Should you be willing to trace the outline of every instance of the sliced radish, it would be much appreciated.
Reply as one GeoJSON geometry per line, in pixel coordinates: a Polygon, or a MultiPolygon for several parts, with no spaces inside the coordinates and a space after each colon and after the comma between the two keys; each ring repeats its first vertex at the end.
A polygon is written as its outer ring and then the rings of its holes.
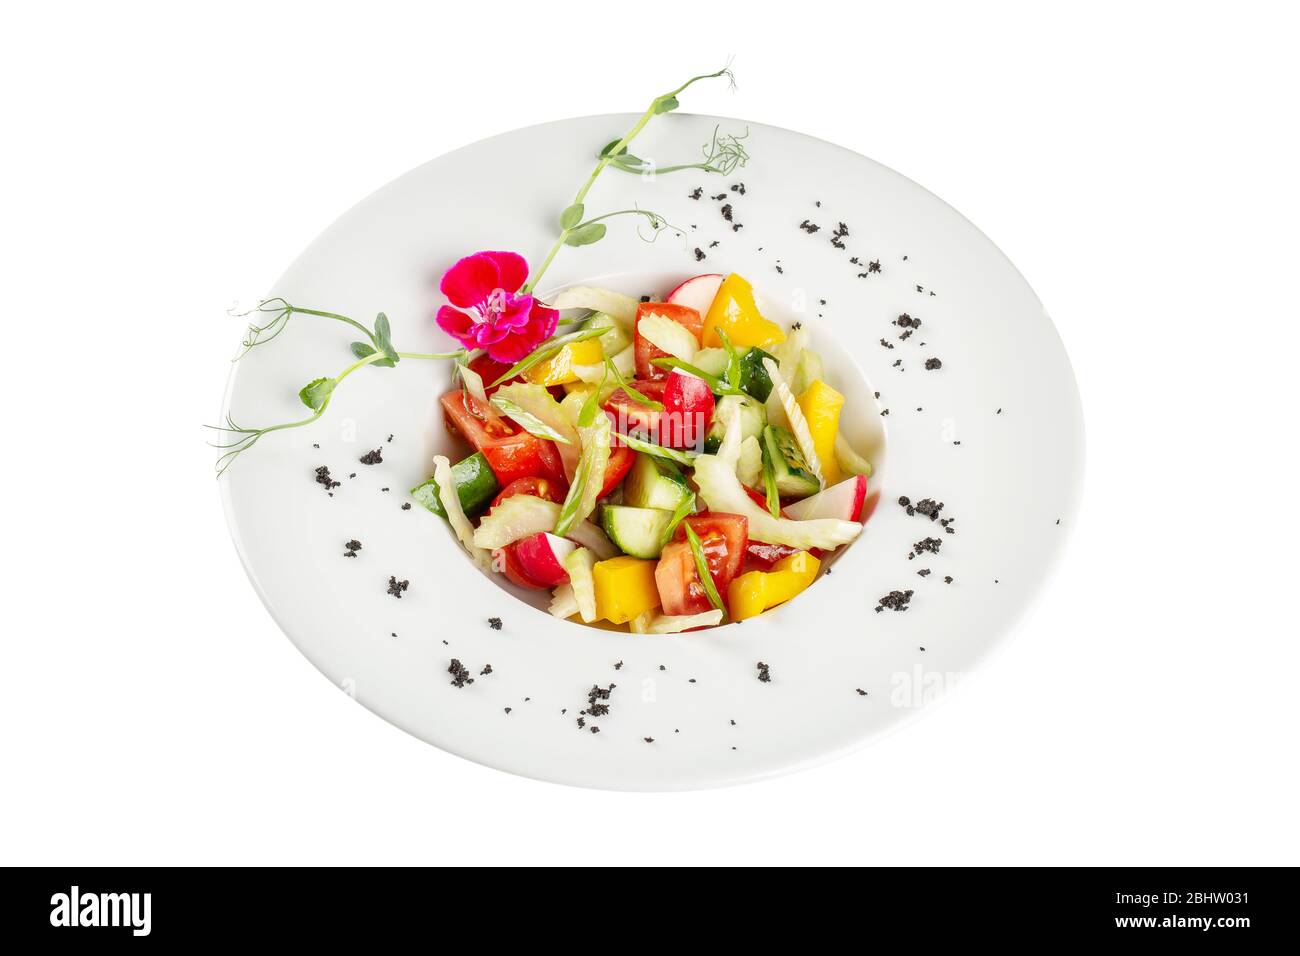
{"type": "Polygon", "coordinates": [[[865,476],[859,475],[843,481],[812,496],[789,505],[784,510],[789,518],[800,521],[813,519],[834,518],[853,521],[858,520],[866,495],[867,481],[865,476]]]}
{"type": "Polygon", "coordinates": [[[708,310],[720,287],[724,277],[719,274],[706,274],[693,277],[680,284],[667,296],[667,302],[695,309],[703,316],[707,316],[708,310]]]}
{"type": "Polygon", "coordinates": [[[516,556],[523,570],[532,580],[549,587],[553,587],[569,582],[569,576],[563,565],[564,560],[576,547],[575,542],[544,532],[540,532],[516,542],[514,547],[516,556]]]}

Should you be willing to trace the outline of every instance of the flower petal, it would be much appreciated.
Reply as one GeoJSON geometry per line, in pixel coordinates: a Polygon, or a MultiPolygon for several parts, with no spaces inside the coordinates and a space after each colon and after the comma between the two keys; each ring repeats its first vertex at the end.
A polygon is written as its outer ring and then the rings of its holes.
{"type": "Polygon", "coordinates": [[[482,306],[492,292],[501,287],[500,271],[496,260],[489,254],[477,253],[461,259],[447,270],[440,283],[440,290],[452,304],[461,308],[477,308],[482,306]]]}
{"type": "Polygon", "coordinates": [[[480,251],[477,255],[492,259],[498,268],[498,283],[500,288],[507,292],[513,293],[520,289],[526,281],[528,276],[528,266],[526,260],[517,253],[505,251],[480,251]]]}
{"type": "Polygon", "coordinates": [[[503,311],[495,316],[494,323],[498,328],[504,328],[511,331],[522,331],[527,325],[534,302],[532,295],[510,296],[505,298],[503,311]]]}
{"type": "Polygon", "coordinates": [[[534,301],[526,324],[522,331],[514,332],[488,348],[489,355],[496,361],[514,363],[526,356],[554,333],[558,319],[558,312],[534,301]]]}
{"type": "Polygon", "coordinates": [[[472,316],[444,304],[438,311],[436,318],[436,323],[440,328],[467,348],[476,348],[476,339],[474,329],[478,323],[472,316]]]}
{"type": "Polygon", "coordinates": [[[512,334],[510,329],[495,326],[488,322],[481,322],[475,326],[473,332],[476,346],[480,348],[486,348],[500,342],[508,336],[512,334]]]}

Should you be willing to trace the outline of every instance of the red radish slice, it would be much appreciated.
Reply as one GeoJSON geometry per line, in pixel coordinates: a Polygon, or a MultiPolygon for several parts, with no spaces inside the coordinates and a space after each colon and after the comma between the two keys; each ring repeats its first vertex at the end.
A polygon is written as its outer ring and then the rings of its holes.
{"type": "Polygon", "coordinates": [[[786,506],[784,510],[788,517],[795,520],[806,520],[826,518],[834,518],[853,521],[858,520],[866,495],[867,483],[866,476],[858,475],[845,480],[810,497],[786,506]]]}
{"type": "Polygon", "coordinates": [[[704,437],[713,417],[715,402],[712,392],[703,379],[675,368],[668,377],[662,399],[664,413],[660,420],[659,441],[667,447],[692,448],[703,444],[704,437]]]}
{"type": "Polygon", "coordinates": [[[550,588],[568,582],[569,578],[563,564],[564,558],[576,548],[575,542],[544,532],[540,532],[518,542],[513,548],[523,571],[533,580],[550,588]]]}
{"type": "Polygon", "coordinates": [[[680,284],[667,296],[667,302],[693,308],[700,312],[701,316],[706,316],[710,306],[720,287],[724,277],[719,274],[706,274],[693,277],[680,284]]]}

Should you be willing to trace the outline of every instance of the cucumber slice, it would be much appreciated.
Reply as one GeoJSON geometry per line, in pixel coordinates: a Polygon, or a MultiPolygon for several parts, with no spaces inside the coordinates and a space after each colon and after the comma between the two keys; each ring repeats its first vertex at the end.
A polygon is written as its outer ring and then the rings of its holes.
{"type": "Polygon", "coordinates": [[[781,496],[787,498],[803,498],[817,493],[821,490],[819,481],[810,471],[794,435],[785,428],[768,425],[763,430],[764,446],[772,464],[778,490],[781,496]]]}
{"type": "Polygon", "coordinates": [[[649,559],[658,558],[661,552],[664,534],[673,516],[671,512],[652,508],[610,505],[603,508],[603,526],[610,539],[627,554],[636,558],[649,559]]]}
{"type": "Polygon", "coordinates": [[[570,577],[570,584],[579,614],[584,623],[593,623],[596,619],[596,608],[593,570],[595,562],[593,554],[587,548],[577,548],[564,559],[563,564],[570,577]]]}
{"type": "Polygon", "coordinates": [[[591,316],[582,324],[581,329],[606,328],[610,330],[598,337],[605,356],[615,356],[633,342],[630,337],[614,318],[603,312],[597,312],[591,316]]]}
{"type": "Polygon", "coordinates": [[[705,437],[704,452],[709,455],[717,451],[726,432],[726,422],[730,421],[733,407],[740,407],[741,443],[745,438],[760,436],[766,423],[766,412],[764,406],[748,396],[725,395],[717,401],[713,421],[705,437]]]}
{"type": "Polygon", "coordinates": [[[691,496],[692,492],[682,472],[674,463],[638,452],[636,458],[628,474],[623,487],[623,500],[626,505],[638,508],[652,508],[671,512],[691,496]]]}
{"type": "Polygon", "coordinates": [[[701,370],[719,378],[723,377],[727,367],[729,357],[727,351],[721,348],[705,348],[698,351],[691,363],[701,370]]]}
{"type": "Polygon", "coordinates": [[[741,389],[760,402],[766,402],[773,386],[771,379],[762,363],[765,358],[776,360],[773,356],[761,349],[756,347],[748,350],[741,358],[741,389]]]}
{"type": "MultiPolygon", "coordinates": [[[[453,465],[451,471],[462,509],[468,517],[483,510],[501,488],[483,453],[475,453],[453,465]]],[[[439,498],[439,486],[432,477],[409,491],[415,501],[442,518],[448,517],[439,498]]]]}

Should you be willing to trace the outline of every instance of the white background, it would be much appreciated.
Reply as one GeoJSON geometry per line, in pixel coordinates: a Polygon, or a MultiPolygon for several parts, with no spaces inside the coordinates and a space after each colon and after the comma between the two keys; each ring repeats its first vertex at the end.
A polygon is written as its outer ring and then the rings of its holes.
{"type": "Polygon", "coordinates": [[[767,4],[659,3],[649,4],[25,4],[0,14],[0,282],[4,303],[3,680],[0,688],[0,862],[54,864],[211,863],[536,863],[601,864],[948,863],[1298,863],[1294,509],[1300,148],[1296,141],[1297,25],[1284,4],[767,4]],[[278,631],[248,585],[227,535],[200,423],[214,418],[241,323],[224,315],[231,302],[256,300],[307,242],[347,207],[404,170],[468,141],[551,118],[639,109],[653,95],[734,55],[739,92],[697,86],[682,107],[795,128],[861,151],[928,186],[970,217],[1017,263],[1053,314],[1077,369],[1088,429],[1089,463],[1083,510],[1059,574],[1010,649],[926,718],[844,761],[759,785],[678,796],[586,792],[519,779],[447,756],[388,726],[327,683],[278,631]]]}

